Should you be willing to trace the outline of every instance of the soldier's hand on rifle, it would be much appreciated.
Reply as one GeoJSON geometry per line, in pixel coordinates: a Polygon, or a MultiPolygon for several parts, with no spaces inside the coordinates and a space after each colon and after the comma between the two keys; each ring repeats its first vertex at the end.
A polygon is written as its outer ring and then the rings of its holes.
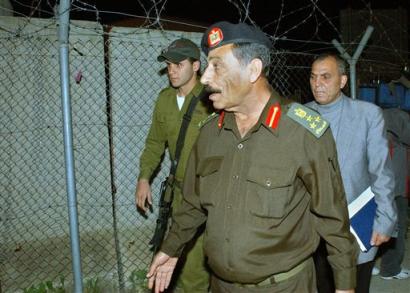
{"type": "Polygon", "coordinates": [[[137,207],[140,209],[145,213],[147,210],[148,206],[152,206],[152,196],[150,184],[148,179],[139,179],[138,182],[135,195],[136,203],[137,207]]]}
{"type": "Polygon", "coordinates": [[[169,286],[173,272],[177,263],[178,259],[177,257],[172,257],[160,251],[156,254],[147,274],[148,282],[148,288],[151,289],[155,286],[155,293],[163,292],[169,286]]]}

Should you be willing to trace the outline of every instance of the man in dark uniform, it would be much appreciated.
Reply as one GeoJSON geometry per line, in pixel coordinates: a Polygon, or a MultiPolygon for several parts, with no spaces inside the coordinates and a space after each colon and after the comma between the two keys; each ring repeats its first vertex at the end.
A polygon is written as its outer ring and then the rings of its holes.
{"type": "Polygon", "coordinates": [[[184,201],[182,207],[174,215],[171,230],[160,251],[155,257],[147,275],[150,289],[155,286],[155,292],[162,292],[167,287],[180,254],[199,226],[206,222],[204,249],[212,273],[211,292],[316,292],[314,267],[312,257],[321,237],[326,240],[329,253],[329,260],[334,271],[337,292],[352,292],[355,285],[355,263],[358,249],[350,232],[346,201],[338,164],[334,141],[328,127],[328,123],[315,112],[299,104],[289,104],[270,87],[265,74],[270,61],[270,40],[258,29],[243,23],[235,24],[219,22],[207,29],[202,40],[202,47],[208,58],[208,66],[200,81],[208,88],[214,107],[221,112],[210,119],[203,126],[189,158],[185,175],[183,193],[184,201]]]}

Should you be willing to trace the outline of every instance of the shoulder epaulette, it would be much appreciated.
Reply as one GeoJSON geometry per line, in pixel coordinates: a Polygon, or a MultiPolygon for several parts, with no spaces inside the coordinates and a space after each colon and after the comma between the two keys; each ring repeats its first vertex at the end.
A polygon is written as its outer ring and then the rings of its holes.
{"type": "Polygon", "coordinates": [[[287,113],[288,117],[300,124],[305,128],[309,130],[314,136],[318,138],[322,136],[323,134],[329,126],[329,122],[322,118],[320,114],[313,110],[305,106],[298,103],[293,103],[290,107],[287,113]]]}
{"type": "Polygon", "coordinates": [[[208,116],[208,117],[203,120],[199,122],[198,127],[201,128],[206,124],[212,120],[214,118],[218,116],[218,113],[217,112],[213,112],[213,113],[208,116]]]}

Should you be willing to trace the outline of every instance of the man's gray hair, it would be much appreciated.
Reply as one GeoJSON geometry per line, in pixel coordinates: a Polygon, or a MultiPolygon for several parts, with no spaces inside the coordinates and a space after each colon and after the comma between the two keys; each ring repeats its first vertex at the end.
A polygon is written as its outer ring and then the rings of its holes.
{"type": "Polygon", "coordinates": [[[269,68],[271,60],[270,55],[270,50],[266,46],[256,43],[241,43],[239,44],[234,44],[232,49],[233,55],[237,58],[241,65],[245,66],[249,64],[253,59],[260,59],[262,62],[262,72],[266,74],[269,68]]]}
{"type": "Polygon", "coordinates": [[[317,61],[323,61],[324,59],[331,58],[335,59],[336,62],[338,67],[339,74],[343,75],[347,75],[346,67],[346,63],[344,59],[338,55],[334,53],[330,52],[325,52],[327,53],[322,53],[315,57],[314,61],[313,63],[317,61]]]}

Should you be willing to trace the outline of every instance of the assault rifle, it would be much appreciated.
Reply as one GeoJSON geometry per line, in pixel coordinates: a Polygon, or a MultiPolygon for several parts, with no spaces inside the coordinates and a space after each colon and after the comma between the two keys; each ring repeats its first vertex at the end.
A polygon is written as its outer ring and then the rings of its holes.
{"type": "Polygon", "coordinates": [[[172,204],[174,189],[174,176],[170,175],[161,183],[160,192],[159,212],[158,217],[156,221],[156,226],[154,234],[149,244],[152,245],[151,250],[155,254],[158,252],[162,242],[168,229],[168,221],[172,213],[172,204]]]}
{"type": "Polygon", "coordinates": [[[159,250],[168,228],[168,221],[171,215],[172,207],[171,207],[174,195],[175,176],[180,156],[184,143],[186,132],[192,116],[193,111],[198,101],[204,98],[208,93],[204,90],[197,96],[193,96],[186,113],[183,118],[176,145],[175,156],[174,160],[171,160],[171,167],[169,176],[161,184],[160,192],[159,213],[153,238],[151,240],[149,244],[152,245],[151,250],[156,254],[159,250]]]}

